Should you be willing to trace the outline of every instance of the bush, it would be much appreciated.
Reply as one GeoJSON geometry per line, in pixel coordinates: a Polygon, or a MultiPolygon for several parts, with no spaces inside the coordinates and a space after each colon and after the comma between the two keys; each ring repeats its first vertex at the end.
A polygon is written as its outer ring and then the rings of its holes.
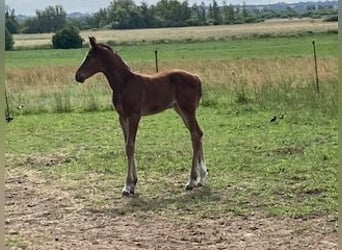
{"type": "Polygon", "coordinates": [[[79,34],[79,30],[74,27],[66,27],[56,33],[52,38],[52,40],[53,48],[58,49],[60,49],[81,48],[83,40],[79,34]]]}
{"type": "Polygon", "coordinates": [[[5,33],[5,50],[12,50],[13,48],[14,43],[12,34],[11,34],[7,28],[6,26],[5,33]]]}
{"type": "Polygon", "coordinates": [[[329,16],[324,19],[325,22],[338,22],[338,15],[331,15],[333,16],[329,16]]]}
{"type": "Polygon", "coordinates": [[[256,23],[257,21],[256,17],[249,16],[244,19],[244,23],[256,23]]]}

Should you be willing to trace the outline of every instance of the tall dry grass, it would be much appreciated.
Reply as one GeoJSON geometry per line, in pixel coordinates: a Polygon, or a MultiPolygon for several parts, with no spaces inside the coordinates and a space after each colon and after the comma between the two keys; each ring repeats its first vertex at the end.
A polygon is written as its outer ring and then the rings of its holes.
{"type": "MultiPolygon", "coordinates": [[[[273,102],[277,102],[276,96],[281,102],[283,95],[288,97],[285,102],[291,101],[291,96],[297,95],[294,105],[303,105],[295,102],[300,102],[301,95],[308,95],[308,101],[315,93],[315,69],[311,58],[284,58],[282,59],[256,59],[189,61],[183,60],[176,62],[165,62],[159,66],[161,70],[179,68],[199,74],[203,82],[204,88],[203,104],[208,105],[221,105],[241,104],[248,102],[264,106],[270,97],[273,102]]],[[[77,67],[37,67],[28,69],[11,68],[6,70],[6,85],[10,99],[11,106],[24,105],[24,109],[19,111],[25,113],[54,112],[87,111],[106,110],[111,109],[111,91],[103,75],[97,75],[80,86],[75,82],[74,75],[77,67]]],[[[337,102],[337,93],[329,93],[337,87],[337,59],[320,59],[318,66],[319,77],[322,91],[326,90],[331,102],[337,102]]],[[[147,73],[154,73],[154,63],[135,63],[130,66],[135,71],[147,73]]]]}

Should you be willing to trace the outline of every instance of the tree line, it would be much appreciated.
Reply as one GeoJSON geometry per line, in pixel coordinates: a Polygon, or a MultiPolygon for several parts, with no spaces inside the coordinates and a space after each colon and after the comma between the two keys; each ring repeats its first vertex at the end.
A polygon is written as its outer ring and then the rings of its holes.
{"type": "Polygon", "coordinates": [[[44,10],[37,10],[35,15],[22,22],[16,20],[14,11],[7,7],[6,10],[6,26],[10,33],[38,33],[55,32],[68,24],[76,27],[82,30],[95,28],[102,29],[122,29],[145,28],[170,27],[193,26],[231,24],[252,23],[264,21],[265,19],[278,18],[309,17],[318,18],[324,16],[337,15],[337,10],[330,10],[326,9],[316,10],[309,9],[305,12],[299,13],[289,7],[283,11],[277,11],[269,9],[257,10],[249,10],[245,3],[241,6],[234,6],[223,1],[220,6],[216,0],[213,0],[208,6],[203,3],[190,6],[187,0],[182,2],[175,0],[159,0],[156,4],[148,5],[144,2],[138,6],[133,0],[114,0],[106,7],[100,9],[91,15],[74,18],[68,17],[66,11],[59,5],[46,7],[44,10]]]}

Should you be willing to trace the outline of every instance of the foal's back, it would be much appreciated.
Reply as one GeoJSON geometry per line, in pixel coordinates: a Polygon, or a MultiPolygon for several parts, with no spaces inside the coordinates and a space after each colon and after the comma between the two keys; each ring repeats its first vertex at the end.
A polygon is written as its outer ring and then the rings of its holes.
{"type": "Polygon", "coordinates": [[[167,98],[172,96],[175,101],[185,101],[185,99],[191,99],[197,106],[202,95],[202,90],[200,78],[195,74],[190,73],[186,71],[180,70],[168,70],[151,75],[137,74],[141,82],[146,90],[155,97],[159,96],[167,98]]]}
{"type": "Polygon", "coordinates": [[[141,92],[141,97],[142,115],[147,115],[157,113],[169,108],[174,107],[178,105],[190,110],[194,110],[198,106],[202,93],[201,86],[201,82],[198,76],[182,70],[171,70],[169,71],[165,71],[151,75],[139,74],[135,74],[133,85],[139,85],[139,92],[141,92]]]}

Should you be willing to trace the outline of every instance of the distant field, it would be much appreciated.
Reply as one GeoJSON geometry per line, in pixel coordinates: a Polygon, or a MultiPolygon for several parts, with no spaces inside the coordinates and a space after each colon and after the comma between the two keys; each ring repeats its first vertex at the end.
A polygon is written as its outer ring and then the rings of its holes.
{"type": "MultiPolygon", "coordinates": [[[[322,22],[321,20],[305,20],[299,20],[277,21],[252,24],[230,25],[195,27],[167,28],[151,29],[125,30],[96,30],[82,31],[81,36],[86,39],[90,36],[94,36],[100,41],[104,42],[109,41],[113,41],[117,43],[136,43],[156,41],[183,40],[189,39],[194,40],[216,39],[217,40],[229,38],[271,34],[275,35],[296,33],[315,32],[320,32],[332,30],[337,30],[338,25],[337,22],[333,23],[322,22]]],[[[52,33],[47,33],[43,34],[20,34],[14,35],[15,47],[31,47],[47,45],[51,44],[52,33]]]]}
{"type": "MultiPolygon", "coordinates": [[[[175,42],[168,44],[145,44],[126,46],[128,45],[113,46],[127,63],[131,65],[137,65],[136,69],[141,70],[140,66],[144,66],[143,70],[149,70],[145,67],[147,63],[150,70],[154,70],[154,50],[158,49],[159,53],[160,65],[162,68],[166,61],[171,62],[173,67],[180,67],[176,65],[183,62],[203,60],[226,60],[246,58],[267,58],[308,56],[312,57],[312,40],[316,40],[317,52],[319,57],[330,58],[336,58],[337,54],[337,34],[314,34],[303,37],[258,38],[239,40],[195,42],[196,41],[182,42],[175,42]]],[[[57,66],[78,66],[88,49],[84,48],[82,49],[58,50],[48,50],[44,49],[38,50],[32,50],[10,51],[6,52],[6,69],[17,68],[57,66]]]]}

